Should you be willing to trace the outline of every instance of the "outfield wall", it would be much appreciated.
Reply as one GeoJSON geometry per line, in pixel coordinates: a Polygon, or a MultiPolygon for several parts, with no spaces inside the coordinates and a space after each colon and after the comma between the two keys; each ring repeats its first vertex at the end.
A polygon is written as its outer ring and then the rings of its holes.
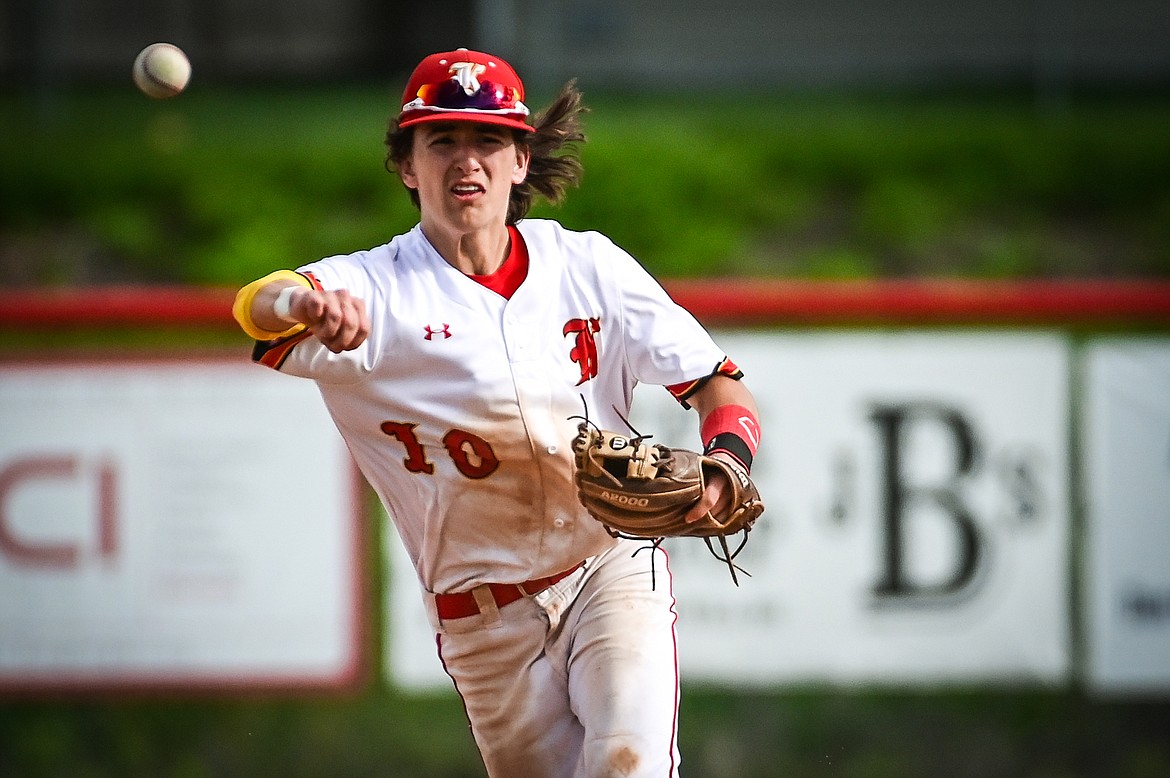
{"type": "MultiPolygon", "coordinates": [[[[754,470],[768,508],[737,562],[747,571],[738,588],[702,543],[669,542],[680,620],[680,660],[687,680],[734,686],[1085,686],[1102,694],[1170,694],[1170,579],[1163,552],[1170,544],[1170,283],[768,282],[668,282],[670,292],[705,322],[745,371],[759,402],[767,439],[754,470]]],[[[154,688],[232,693],[244,689],[305,691],[355,688],[375,673],[403,688],[447,690],[412,578],[392,530],[384,533],[388,575],[372,571],[364,517],[352,466],[311,385],[249,365],[246,344],[211,355],[126,345],[125,332],[154,327],[231,331],[229,290],[103,289],[0,294],[0,621],[0,691],[37,694],[154,688]],[[374,657],[366,601],[370,580],[385,580],[383,653],[374,657]],[[59,332],[61,344],[94,329],[110,332],[100,347],[22,348],[29,335],[59,332]]],[[[636,395],[634,425],[669,444],[695,446],[693,417],[678,412],[665,393],[643,386],[636,395]]]]}

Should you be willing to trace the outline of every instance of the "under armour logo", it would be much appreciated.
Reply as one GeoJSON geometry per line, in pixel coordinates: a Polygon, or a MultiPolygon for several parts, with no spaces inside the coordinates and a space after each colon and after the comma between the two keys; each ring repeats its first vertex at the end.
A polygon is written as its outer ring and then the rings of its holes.
{"type": "Polygon", "coordinates": [[[429,341],[433,339],[435,335],[441,335],[445,339],[450,338],[452,335],[449,324],[443,323],[439,329],[436,329],[429,325],[424,326],[425,339],[429,341]]]}

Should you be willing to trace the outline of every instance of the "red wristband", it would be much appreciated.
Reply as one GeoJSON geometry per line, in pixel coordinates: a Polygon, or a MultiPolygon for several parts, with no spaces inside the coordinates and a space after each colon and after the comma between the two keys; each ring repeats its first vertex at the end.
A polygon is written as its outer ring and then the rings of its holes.
{"type": "Polygon", "coordinates": [[[725,451],[741,460],[744,465],[749,468],[758,448],[761,432],[759,421],[751,411],[744,406],[734,405],[724,405],[716,408],[705,418],[700,430],[700,434],[705,453],[709,454],[717,450],[725,451]]]}

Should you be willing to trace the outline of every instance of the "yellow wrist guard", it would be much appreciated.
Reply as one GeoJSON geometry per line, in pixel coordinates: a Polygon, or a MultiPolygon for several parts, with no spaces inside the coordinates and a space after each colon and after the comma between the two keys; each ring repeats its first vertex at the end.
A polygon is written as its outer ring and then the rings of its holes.
{"type": "Polygon", "coordinates": [[[297,323],[282,331],[271,331],[258,327],[253,320],[251,310],[254,299],[261,289],[277,280],[288,280],[310,289],[312,285],[305,277],[291,270],[279,270],[250,283],[239,290],[235,299],[232,311],[234,317],[245,333],[256,340],[267,341],[290,336],[304,329],[306,325],[297,323]]]}

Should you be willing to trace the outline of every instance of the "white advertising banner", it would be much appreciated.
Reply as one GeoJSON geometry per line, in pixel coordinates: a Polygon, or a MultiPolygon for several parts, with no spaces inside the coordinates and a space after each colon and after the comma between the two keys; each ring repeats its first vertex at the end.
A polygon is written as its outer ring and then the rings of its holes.
{"type": "Polygon", "coordinates": [[[1145,693],[1170,691],[1170,339],[1133,339],[1109,338],[1089,342],[1084,358],[1084,479],[1087,509],[1085,596],[1090,687],[1102,692],[1145,693]]]}
{"type": "MultiPolygon", "coordinates": [[[[765,440],[753,471],[767,508],[736,561],[744,571],[736,588],[726,565],[714,559],[699,539],[668,541],[679,611],[680,659],[684,680],[745,686],[781,683],[894,684],[979,683],[1061,683],[1069,677],[1068,441],[1070,348],[1065,338],[1049,333],[942,332],[772,333],[724,332],[716,337],[745,372],[760,407],[765,440]]],[[[387,671],[393,681],[409,688],[449,685],[441,670],[410,566],[391,531],[387,671]]],[[[639,387],[631,423],[658,442],[697,448],[697,422],[658,387],[639,387]]]]}
{"type": "Polygon", "coordinates": [[[360,662],[360,504],[354,468],[314,386],[240,360],[0,363],[0,684],[0,690],[17,688],[343,686],[356,679],[360,662]]]}

